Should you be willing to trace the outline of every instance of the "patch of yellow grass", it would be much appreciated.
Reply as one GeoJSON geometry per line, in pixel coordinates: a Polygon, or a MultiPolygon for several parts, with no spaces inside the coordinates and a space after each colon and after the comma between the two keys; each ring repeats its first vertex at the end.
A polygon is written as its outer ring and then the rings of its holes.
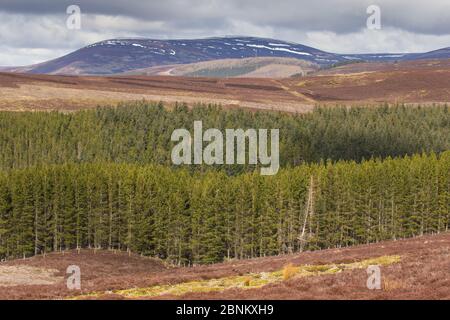
{"type": "Polygon", "coordinates": [[[385,278],[383,281],[383,290],[387,292],[390,292],[394,290],[402,288],[403,286],[402,282],[393,279],[385,278]]]}
{"type": "Polygon", "coordinates": [[[299,267],[293,267],[295,266],[291,263],[287,265],[283,268],[283,272],[282,275],[284,281],[288,280],[292,278],[298,273],[299,269],[299,267]]]}
{"type": "MultiPolygon", "coordinates": [[[[291,264],[286,265],[283,269],[273,272],[250,273],[242,276],[235,276],[206,280],[193,281],[171,285],[162,285],[145,288],[137,288],[113,291],[113,293],[129,298],[150,297],[156,297],[162,295],[171,295],[180,296],[188,293],[221,291],[234,288],[247,289],[259,288],[271,283],[281,282],[296,277],[318,276],[319,275],[334,274],[346,270],[359,269],[366,268],[371,265],[377,265],[384,266],[400,262],[400,256],[381,256],[381,257],[363,260],[358,262],[337,264],[313,265],[307,265],[295,266],[291,264]]],[[[76,299],[81,299],[87,297],[95,297],[103,295],[103,292],[95,292],[84,296],[74,297],[76,299]]]]}
{"type": "Polygon", "coordinates": [[[244,286],[245,286],[247,287],[251,285],[252,278],[248,277],[244,279],[244,286]]]}

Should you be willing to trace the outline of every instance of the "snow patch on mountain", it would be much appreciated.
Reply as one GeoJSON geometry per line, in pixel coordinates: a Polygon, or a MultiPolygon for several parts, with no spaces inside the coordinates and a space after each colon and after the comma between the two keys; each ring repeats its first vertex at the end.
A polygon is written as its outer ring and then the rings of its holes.
{"type": "Polygon", "coordinates": [[[248,44],[245,46],[255,48],[260,48],[269,50],[274,51],[282,51],[295,54],[302,55],[306,55],[311,56],[311,54],[309,53],[304,52],[300,52],[284,48],[274,47],[269,47],[264,45],[260,45],[248,44]]]}

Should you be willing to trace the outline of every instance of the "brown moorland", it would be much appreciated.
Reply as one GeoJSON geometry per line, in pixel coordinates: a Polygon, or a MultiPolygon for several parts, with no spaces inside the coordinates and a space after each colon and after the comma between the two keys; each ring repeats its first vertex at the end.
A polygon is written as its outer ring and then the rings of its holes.
{"type": "Polygon", "coordinates": [[[351,269],[336,273],[304,277],[288,276],[282,281],[271,283],[260,288],[234,288],[222,291],[189,293],[181,295],[167,295],[157,296],[158,299],[450,299],[450,232],[438,235],[431,235],[396,241],[389,241],[346,248],[339,248],[279,256],[237,261],[230,261],[218,264],[192,267],[177,267],[164,264],[161,260],[120,252],[101,250],[92,250],[70,251],[37,256],[32,258],[9,261],[0,263],[0,274],[3,268],[8,267],[11,276],[11,267],[16,267],[18,272],[23,272],[25,266],[32,270],[54,270],[55,283],[47,284],[34,283],[32,273],[29,277],[30,283],[3,286],[0,291],[0,299],[56,299],[96,293],[92,298],[103,299],[124,299],[124,296],[113,292],[121,289],[146,288],[158,285],[172,285],[204,280],[246,275],[261,272],[272,272],[298,266],[312,266],[316,268],[331,264],[349,264],[368,259],[386,256],[400,256],[400,261],[382,267],[382,290],[370,290],[366,288],[367,277],[366,268],[351,269]],[[70,265],[79,265],[81,270],[82,292],[70,291],[65,286],[66,268],[70,265]]]}
{"type": "Polygon", "coordinates": [[[226,107],[240,107],[255,110],[274,110],[288,112],[310,112],[316,104],[327,105],[343,104],[348,105],[370,105],[384,103],[429,104],[450,102],[450,60],[429,60],[397,63],[358,63],[321,71],[314,75],[282,79],[258,78],[216,78],[157,76],[112,76],[104,77],[44,75],[0,73],[0,110],[22,111],[27,110],[74,110],[108,104],[114,105],[121,101],[137,100],[162,101],[170,105],[176,102],[184,102],[190,105],[197,103],[211,103],[220,104],[226,107]]]}

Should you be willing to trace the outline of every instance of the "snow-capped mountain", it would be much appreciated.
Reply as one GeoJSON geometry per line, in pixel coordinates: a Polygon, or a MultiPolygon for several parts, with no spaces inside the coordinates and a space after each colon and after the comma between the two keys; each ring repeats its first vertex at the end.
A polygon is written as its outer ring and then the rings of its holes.
{"type": "Polygon", "coordinates": [[[185,64],[224,59],[237,59],[257,57],[277,57],[301,59],[315,64],[319,67],[323,67],[341,63],[357,61],[394,61],[436,58],[450,58],[450,48],[443,49],[423,54],[394,54],[390,53],[380,54],[338,54],[326,52],[310,47],[295,43],[271,39],[251,37],[224,37],[218,38],[183,40],[124,39],[111,39],[92,44],[62,57],[36,65],[18,68],[12,68],[8,71],[48,74],[81,74],[104,75],[121,73],[139,69],[161,66],[185,64]]]}
{"type": "Polygon", "coordinates": [[[85,47],[67,55],[38,65],[32,66],[25,71],[33,73],[92,74],[111,74],[124,72],[132,70],[157,66],[177,64],[185,64],[222,59],[235,59],[255,57],[273,57],[296,58],[316,63],[320,65],[329,65],[346,60],[339,55],[322,51],[314,48],[298,44],[275,40],[250,37],[226,37],[224,38],[211,38],[195,40],[163,40],[141,39],[115,39],[102,41],[85,47]]]}

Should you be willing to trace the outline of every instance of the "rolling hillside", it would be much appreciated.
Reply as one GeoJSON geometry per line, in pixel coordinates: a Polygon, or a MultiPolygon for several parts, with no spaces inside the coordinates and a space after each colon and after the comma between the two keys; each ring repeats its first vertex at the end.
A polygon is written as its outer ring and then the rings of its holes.
{"type": "MultiPolygon", "coordinates": [[[[230,69],[224,69],[224,60],[188,65],[142,69],[136,73],[142,75],[98,76],[76,76],[0,73],[0,110],[74,110],[94,107],[98,105],[115,105],[121,101],[143,100],[169,103],[184,102],[191,106],[199,102],[220,104],[225,107],[234,107],[302,113],[311,111],[316,104],[327,104],[372,105],[386,102],[393,104],[400,102],[410,104],[420,104],[446,103],[450,102],[450,91],[448,85],[450,78],[450,60],[440,60],[406,61],[397,63],[385,62],[357,63],[320,71],[305,76],[282,79],[274,79],[281,71],[285,77],[291,72],[305,71],[315,67],[308,62],[299,61],[294,64],[290,58],[288,65],[280,65],[280,58],[257,58],[271,62],[252,71],[243,67],[240,60],[227,64],[230,69]],[[213,78],[199,77],[198,73],[207,72],[211,75],[225,71],[246,72],[243,76],[254,78],[213,78]],[[159,73],[181,72],[184,76],[148,76],[152,72],[159,73]],[[266,71],[273,78],[257,78],[266,71]],[[189,77],[185,74],[198,72],[195,77],[189,77]]],[[[255,58],[251,58],[246,66],[255,66],[255,58]]]]}

